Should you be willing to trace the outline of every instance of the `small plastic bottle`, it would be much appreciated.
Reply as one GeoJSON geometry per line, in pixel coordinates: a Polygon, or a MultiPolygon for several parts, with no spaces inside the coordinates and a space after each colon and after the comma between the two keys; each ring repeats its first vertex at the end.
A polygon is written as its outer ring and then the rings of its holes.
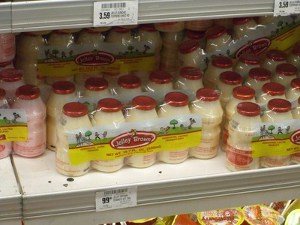
{"type": "Polygon", "coordinates": [[[234,88],[241,85],[242,83],[242,76],[239,74],[235,72],[231,71],[226,71],[221,73],[217,84],[217,88],[221,91],[221,94],[220,99],[222,107],[224,108],[227,103],[231,98],[232,92],[234,88]]]}
{"type": "Polygon", "coordinates": [[[154,46],[155,51],[154,51],[156,55],[160,55],[159,54],[162,48],[162,39],[160,34],[158,30],[156,29],[155,28],[153,24],[143,24],[138,27],[138,31],[137,35],[139,39],[139,41],[146,44],[149,43],[154,46]]]}
{"type": "MultiPolygon", "coordinates": [[[[164,104],[159,108],[158,113],[159,117],[169,117],[174,116],[174,119],[175,118],[181,115],[190,114],[189,105],[189,100],[187,95],[183,93],[179,92],[171,92],[167,94],[166,94],[164,98],[164,104]]],[[[175,164],[180,163],[184,161],[188,158],[188,149],[179,149],[181,150],[162,151],[157,154],[159,160],[166,163],[175,164]]]]}
{"type": "Polygon", "coordinates": [[[285,87],[281,84],[273,82],[270,82],[263,85],[262,89],[262,93],[256,99],[257,103],[264,105],[268,103],[271,99],[278,98],[286,99],[285,94],[285,87]]]}
{"type": "Polygon", "coordinates": [[[242,38],[246,36],[251,32],[255,31],[257,24],[253,18],[249,17],[242,17],[240,18],[234,18],[233,21],[233,36],[235,40],[241,39],[242,38]]]}
{"type": "Polygon", "coordinates": [[[189,90],[193,92],[194,93],[201,88],[203,88],[203,84],[202,79],[203,74],[201,70],[199,68],[195,67],[184,67],[180,69],[178,78],[175,85],[177,89],[184,90],[189,90]]]}
{"type": "Polygon", "coordinates": [[[266,54],[264,59],[262,61],[262,67],[263,67],[269,70],[273,74],[275,73],[277,65],[281,64],[282,63],[286,63],[287,61],[287,54],[284,52],[280,50],[269,50],[266,54]]]}
{"type": "Polygon", "coordinates": [[[184,22],[180,21],[181,22],[169,22],[155,23],[154,25],[157,30],[161,32],[179,32],[184,30],[184,22]]]}
{"type": "Polygon", "coordinates": [[[185,29],[195,31],[204,31],[208,29],[208,28],[212,26],[213,22],[213,20],[193,20],[191,21],[186,21],[185,24],[185,29]]]}
{"type": "Polygon", "coordinates": [[[141,84],[141,80],[136,76],[132,74],[127,74],[129,75],[124,75],[118,78],[118,85],[117,94],[124,94],[131,95],[135,95],[141,92],[142,91],[141,84]]]}
{"type": "Polygon", "coordinates": [[[99,50],[101,45],[104,41],[105,40],[105,36],[102,33],[102,28],[98,29],[99,28],[85,28],[80,31],[78,35],[77,42],[75,43],[82,45],[88,44],[88,45],[93,47],[94,49],[99,50]]]}
{"type": "Polygon", "coordinates": [[[177,49],[179,45],[182,41],[184,37],[184,32],[180,31],[178,32],[166,32],[161,34],[162,38],[163,46],[164,48],[173,49],[177,49]]]}
{"type": "MultiPolygon", "coordinates": [[[[93,120],[93,125],[96,126],[111,125],[117,129],[121,124],[125,122],[125,118],[124,118],[122,110],[123,108],[122,103],[116,99],[110,98],[104,98],[98,101],[97,110],[94,115],[93,120]]],[[[124,157],[121,157],[116,159],[110,160],[93,160],[91,164],[93,169],[104,172],[113,172],[117,171],[123,167],[124,165],[124,157]]],[[[105,131],[102,135],[102,138],[106,138],[106,134],[105,131]]]]}
{"type": "MultiPolygon", "coordinates": [[[[300,119],[300,96],[297,100],[297,106],[292,109],[292,112],[291,110],[294,119],[300,119]]],[[[292,154],[291,157],[291,163],[296,164],[300,164],[300,153],[294,153],[296,154],[292,154]]]]}
{"type": "Polygon", "coordinates": [[[260,62],[259,58],[255,55],[251,54],[244,54],[240,56],[236,64],[235,65],[233,70],[241,75],[242,75],[243,78],[246,79],[249,73],[249,72],[252,68],[256,68],[260,66],[260,62]]]}
{"type": "Polygon", "coordinates": [[[152,92],[158,92],[163,94],[164,95],[169,92],[173,89],[173,78],[171,74],[165,71],[160,70],[156,70],[152,72],[151,72],[149,76],[149,81],[146,87],[146,90],[152,92]]]}
{"type": "MultiPolygon", "coordinates": [[[[131,107],[128,111],[126,118],[126,121],[131,122],[135,122],[139,121],[139,122],[143,123],[147,120],[155,119],[159,117],[158,116],[156,110],[156,102],[152,97],[140,95],[133,98],[131,103],[131,107]]],[[[138,168],[144,168],[148,167],[152,165],[156,162],[156,153],[148,153],[144,154],[138,154],[129,156],[125,158],[125,161],[127,165],[138,168]]]]}
{"type": "Polygon", "coordinates": [[[297,69],[294,65],[287,63],[283,63],[276,66],[276,70],[274,76],[272,77],[272,81],[275,82],[279,83],[285,86],[286,87],[290,87],[290,84],[293,79],[297,77],[297,69]]]}
{"type": "Polygon", "coordinates": [[[183,38],[184,42],[186,40],[195,40],[199,42],[200,46],[200,48],[205,49],[206,43],[205,36],[205,32],[203,31],[198,31],[186,30],[185,33],[184,40],[183,38]]]}
{"type": "Polygon", "coordinates": [[[13,149],[14,153],[24,157],[35,157],[41,155],[45,152],[46,148],[46,107],[41,98],[40,97],[40,92],[39,88],[33,85],[23,85],[16,90],[16,100],[13,104],[11,108],[16,109],[24,109],[26,113],[27,119],[28,133],[28,137],[27,141],[23,141],[13,142],[13,149]]]}
{"type": "Polygon", "coordinates": [[[228,34],[226,30],[223,26],[213,26],[207,30],[206,35],[207,41],[205,51],[208,53],[212,53],[220,51],[221,48],[225,46],[227,46],[232,42],[232,38],[231,35],[228,34]]]}
{"type": "Polygon", "coordinates": [[[271,79],[272,75],[270,71],[264,68],[260,67],[256,67],[249,70],[248,76],[245,81],[244,84],[246,86],[250,87],[256,91],[256,92],[260,92],[264,84],[271,82],[271,79]]]}
{"type": "Polygon", "coordinates": [[[89,77],[85,82],[85,88],[84,95],[86,98],[97,99],[98,99],[97,101],[102,98],[110,95],[110,92],[108,88],[108,81],[105,79],[101,77],[89,77]]]}
{"type": "Polygon", "coordinates": [[[51,91],[46,105],[47,107],[47,148],[53,151],[56,151],[57,135],[57,128],[62,110],[63,107],[66,103],[74,101],[76,97],[75,87],[74,83],[67,81],[56,81],[52,86],[52,91],[51,91]]]}
{"type": "MultiPolygon", "coordinates": [[[[0,145],[0,159],[8,157],[11,154],[12,150],[12,142],[3,141],[3,143],[1,140],[0,145]]],[[[8,102],[7,101],[5,97],[5,93],[6,94],[4,89],[0,88],[0,109],[5,109],[9,108],[8,102]]]]}
{"type": "Polygon", "coordinates": [[[119,54],[117,53],[127,50],[128,47],[133,44],[133,37],[131,33],[131,29],[120,27],[113,27],[109,32],[105,40],[107,43],[111,43],[114,44],[114,49],[113,53],[119,54]]]}
{"type": "MultiPolygon", "coordinates": [[[[291,108],[292,106],[290,102],[284,99],[282,99],[276,98],[278,99],[273,99],[268,102],[267,106],[268,110],[262,116],[262,122],[270,122],[274,123],[279,122],[284,122],[282,121],[293,119],[292,113],[291,112],[291,108]]],[[[262,167],[270,167],[285,166],[290,164],[290,155],[286,155],[288,156],[267,156],[261,157],[261,161],[260,163],[262,167]]]]}
{"type": "Polygon", "coordinates": [[[16,50],[15,41],[15,35],[12,33],[7,33],[3,34],[0,34],[0,63],[3,63],[10,62],[14,59],[16,50]]]}
{"type": "Polygon", "coordinates": [[[297,45],[298,44],[294,45],[291,52],[289,53],[287,61],[295,66],[296,66],[298,71],[300,70],[300,46],[299,44],[297,45]]]}
{"type": "Polygon", "coordinates": [[[203,82],[204,86],[207,87],[212,88],[216,88],[219,77],[222,72],[228,71],[232,71],[232,67],[233,65],[232,61],[229,57],[223,56],[219,55],[221,56],[213,56],[207,68],[204,73],[203,82]]]}
{"type": "Polygon", "coordinates": [[[250,102],[242,102],[237,105],[236,112],[229,123],[229,135],[227,143],[226,152],[226,166],[229,170],[233,171],[250,170],[259,168],[259,158],[252,158],[252,138],[256,133],[255,125],[258,123],[261,123],[260,112],[260,107],[256,103],[250,102]]]}
{"type": "MultiPolygon", "coordinates": [[[[69,144],[68,139],[67,132],[76,129],[87,128],[91,128],[92,126],[88,116],[88,111],[87,107],[83,104],[78,102],[69,102],[63,106],[62,112],[62,116],[60,122],[57,132],[58,135],[56,157],[56,170],[60,173],[66,176],[70,176],[72,177],[77,176],[81,176],[87,173],[90,169],[90,162],[86,162],[78,165],[71,165],[69,155],[69,144]]],[[[80,131],[77,135],[78,144],[81,145],[84,139],[83,135],[80,131]]]]}
{"type": "Polygon", "coordinates": [[[202,124],[202,136],[201,141],[199,146],[190,148],[189,151],[189,155],[197,158],[204,159],[214,158],[217,154],[219,146],[221,128],[220,130],[223,115],[223,111],[219,99],[219,92],[213,89],[207,88],[200,88],[196,94],[196,100],[192,102],[191,109],[191,113],[197,113],[201,116],[202,124]]]}

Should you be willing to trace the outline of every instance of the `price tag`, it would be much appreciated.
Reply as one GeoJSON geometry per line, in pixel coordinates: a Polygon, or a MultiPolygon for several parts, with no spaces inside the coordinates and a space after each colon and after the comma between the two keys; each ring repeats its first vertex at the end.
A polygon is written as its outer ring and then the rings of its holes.
{"type": "Polygon", "coordinates": [[[300,0],[275,0],[274,9],[274,16],[287,16],[292,14],[296,14],[300,13],[300,0]]]}
{"type": "Polygon", "coordinates": [[[109,189],[102,191],[96,193],[96,211],[104,211],[114,209],[132,207],[137,205],[137,187],[126,187],[128,188],[123,188],[109,189]]]}
{"type": "Polygon", "coordinates": [[[101,26],[109,26],[130,25],[137,24],[138,16],[138,0],[130,0],[126,1],[108,1],[94,2],[94,16],[93,23],[94,27],[101,26]]]}

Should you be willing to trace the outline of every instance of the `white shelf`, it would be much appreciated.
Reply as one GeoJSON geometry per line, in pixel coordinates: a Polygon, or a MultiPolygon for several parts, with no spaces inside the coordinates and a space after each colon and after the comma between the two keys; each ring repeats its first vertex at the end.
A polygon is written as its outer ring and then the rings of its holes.
{"type": "MultiPolygon", "coordinates": [[[[143,23],[169,21],[173,21],[199,19],[227,17],[247,16],[272,15],[274,8],[274,0],[257,0],[253,1],[245,0],[196,0],[139,0],[138,23],[143,23]]],[[[93,24],[93,4],[94,0],[39,0],[37,1],[24,1],[12,2],[12,31],[17,32],[39,30],[47,30],[63,28],[76,28],[91,27],[93,24]]]]}
{"type": "Polygon", "coordinates": [[[169,165],[158,163],[148,169],[137,169],[126,167],[115,173],[109,174],[93,172],[81,177],[75,178],[71,183],[66,177],[59,174],[55,171],[54,153],[49,151],[44,155],[35,159],[28,159],[15,156],[14,161],[19,177],[23,192],[23,215],[27,225],[47,224],[51,219],[51,225],[61,225],[66,221],[73,225],[93,225],[108,222],[118,221],[156,216],[172,215],[178,213],[189,212],[258,203],[297,198],[300,198],[300,165],[282,168],[264,169],[236,173],[228,172],[224,165],[224,155],[222,154],[211,160],[202,160],[190,159],[180,165],[169,165]],[[137,207],[99,212],[95,212],[95,193],[101,190],[116,187],[127,187],[130,186],[137,186],[137,207]]]}
{"type": "Polygon", "coordinates": [[[18,185],[11,162],[10,158],[5,158],[0,160],[0,176],[1,180],[0,183],[0,225],[8,224],[12,224],[15,222],[14,221],[18,220],[20,225],[20,219],[22,215],[22,200],[18,185]]]}
{"type": "Polygon", "coordinates": [[[12,9],[11,8],[11,2],[1,2],[0,5],[0,33],[6,33],[11,32],[12,17],[11,16],[12,9]]]}

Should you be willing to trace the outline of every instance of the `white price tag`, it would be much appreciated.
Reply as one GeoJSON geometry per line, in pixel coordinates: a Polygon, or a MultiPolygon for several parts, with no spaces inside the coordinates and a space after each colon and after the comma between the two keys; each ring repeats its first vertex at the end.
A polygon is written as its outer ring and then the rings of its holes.
{"type": "Polygon", "coordinates": [[[275,0],[274,7],[274,16],[287,16],[292,14],[296,14],[300,13],[300,0],[275,0]]]}
{"type": "Polygon", "coordinates": [[[125,187],[123,188],[109,189],[102,191],[96,193],[96,211],[104,211],[114,209],[132,207],[137,205],[137,187],[125,187]]]}
{"type": "Polygon", "coordinates": [[[128,0],[126,1],[108,1],[94,2],[94,18],[93,23],[94,27],[101,26],[111,26],[128,25],[132,25],[137,24],[138,16],[138,0],[128,0]]]}

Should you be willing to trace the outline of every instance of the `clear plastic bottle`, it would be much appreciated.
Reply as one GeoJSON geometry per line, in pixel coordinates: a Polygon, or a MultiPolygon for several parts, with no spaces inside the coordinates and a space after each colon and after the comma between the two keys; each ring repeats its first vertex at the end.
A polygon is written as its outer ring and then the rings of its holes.
{"type": "Polygon", "coordinates": [[[280,50],[278,50],[272,49],[274,50],[269,50],[266,54],[264,59],[262,61],[262,67],[263,67],[269,70],[273,74],[275,73],[277,65],[281,64],[282,63],[286,63],[287,61],[287,54],[284,52],[280,50]]]}
{"type": "Polygon", "coordinates": [[[248,76],[245,81],[244,84],[246,86],[253,88],[256,92],[260,92],[264,84],[271,82],[271,79],[272,75],[270,71],[264,68],[260,67],[256,67],[249,70],[248,76]]]}
{"type": "MultiPolygon", "coordinates": [[[[69,146],[67,132],[71,130],[85,128],[91,128],[92,126],[88,116],[88,109],[84,104],[76,102],[69,102],[63,106],[62,112],[62,116],[60,122],[57,132],[58,135],[56,157],[56,170],[60,173],[66,176],[80,176],[86,174],[90,169],[90,162],[86,162],[78,165],[71,165],[68,150],[69,152],[69,146]]],[[[77,134],[78,144],[81,144],[83,139],[83,134],[80,132],[77,134]]]]}
{"type": "Polygon", "coordinates": [[[257,24],[254,19],[255,18],[247,17],[243,17],[239,18],[234,18],[233,21],[233,36],[235,40],[240,39],[249,34],[249,32],[251,32],[255,31],[257,24]]]}
{"type": "MultiPolygon", "coordinates": [[[[164,98],[164,104],[159,108],[158,113],[159,117],[167,117],[174,116],[174,118],[181,115],[190,114],[189,105],[189,100],[187,95],[183,93],[179,92],[171,92],[167,94],[166,94],[164,98]]],[[[184,161],[188,158],[188,149],[179,149],[181,150],[162,151],[157,154],[159,160],[166,163],[175,164],[180,163],[184,161]]]]}
{"type": "Polygon", "coordinates": [[[137,36],[138,37],[140,42],[145,43],[149,43],[155,47],[155,51],[154,51],[157,56],[159,56],[159,54],[162,48],[162,39],[160,34],[158,30],[156,29],[155,28],[153,24],[143,24],[138,27],[138,31],[137,36]]]}
{"type": "Polygon", "coordinates": [[[260,107],[256,103],[250,102],[243,102],[238,104],[236,108],[236,112],[229,123],[229,135],[227,143],[226,152],[226,166],[229,170],[234,171],[257,169],[259,168],[259,158],[252,158],[252,149],[251,145],[252,141],[252,137],[257,133],[256,124],[261,123],[260,112],[260,107]]]}
{"type": "MultiPolygon", "coordinates": [[[[126,121],[131,122],[137,122],[137,121],[142,123],[150,119],[154,119],[158,118],[158,116],[156,110],[156,102],[152,97],[140,95],[133,98],[131,103],[131,107],[128,111],[126,118],[126,121]]],[[[156,153],[148,153],[144,154],[138,154],[129,156],[125,158],[125,161],[127,165],[138,168],[144,168],[148,167],[152,165],[156,162],[156,153]]]]}
{"type": "MultiPolygon", "coordinates": [[[[0,159],[8,157],[11,154],[12,150],[12,142],[3,141],[3,143],[1,140],[0,145],[0,159]]],[[[9,108],[8,102],[7,101],[5,97],[5,93],[6,94],[4,89],[0,88],[0,109],[5,109],[9,108]]]]}
{"type": "Polygon", "coordinates": [[[89,77],[85,82],[85,88],[84,95],[86,98],[97,99],[98,99],[97,101],[102,98],[110,95],[110,92],[108,88],[108,81],[105,79],[101,77],[89,77]]]}
{"type": "Polygon", "coordinates": [[[223,115],[223,111],[219,99],[219,92],[213,89],[209,88],[200,88],[196,94],[196,100],[192,102],[191,108],[191,112],[200,114],[202,122],[202,136],[201,141],[199,146],[190,148],[189,151],[189,155],[197,158],[204,159],[214,158],[217,154],[219,146],[221,128],[220,130],[223,115]]]}
{"type": "Polygon", "coordinates": [[[231,98],[232,92],[234,88],[241,85],[242,83],[242,76],[239,74],[235,72],[231,71],[226,71],[221,73],[217,84],[217,88],[221,91],[221,94],[220,99],[222,107],[224,108],[227,103],[231,98]]]}
{"type": "Polygon", "coordinates": [[[223,56],[219,55],[221,56],[213,56],[210,61],[207,68],[204,73],[203,82],[204,86],[207,87],[212,88],[216,88],[219,77],[222,72],[228,71],[232,71],[232,67],[233,65],[232,61],[229,57],[223,56]]]}
{"type": "Polygon", "coordinates": [[[14,153],[24,157],[35,157],[41,155],[45,152],[46,148],[46,107],[41,98],[40,97],[40,92],[39,88],[33,85],[23,85],[16,90],[16,100],[10,108],[17,109],[24,109],[27,117],[28,137],[27,141],[23,141],[13,142],[13,149],[14,153]]]}
{"type": "Polygon", "coordinates": [[[241,75],[242,75],[243,78],[246,79],[249,73],[249,72],[252,68],[256,68],[260,66],[260,62],[259,58],[255,55],[251,54],[244,54],[239,57],[237,62],[235,65],[233,70],[241,75]]]}
{"type": "MultiPolygon", "coordinates": [[[[97,110],[94,115],[93,120],[93,125],[95,126],[112,125],[117,129],[121,124],[125,122],[125,118],[124,118],[122,110],[123,108],[122,103],[116,99],[110,98],[104,98],[98,101],[97,110]]],[[[124,157],[122,157],[112,160],[94,160],[91,164],[93,169],[104,172],[112,172],[117,171],[123,167],[124,165],[124,157]]],[[[105,132],[102,134],[102,138],[105,138],[106,135],[105,132]]]]}
{"type": "Polygon", "coordinates": [[[208,28],[212,26],[213,22],[213,20],[194,20],[190,21],[186,21],[185,24],[185,29],[189,30],[198,31],[204,31],[208,29],[208,28]]]}
{"type": "Polygon", "coordinates": [[[46,105],[47,109],[47,148],[53,151],[56,151],[57,135],[57,128],[62,110],[63,107],[66,103],[74,101],[76,97],[75,87],[74,83],[67,81],[56,81],[52,86],[52,91],[51,91],[46,105]]]}
{"type": "Polygon", "coordinates": [[[3,34],[0,34],[0,63],[3,63],[10,62],[14,59],[16,50],[15,41],[15,35],[12,33],[7,33],[3,34]]]}
{"type": "MultiPolygon", "coordinates": [[[[277,98],[269,101],[267,105],[268,110],[262,116],[262,122],[270,122],[274,123],[279,122],[284,122],[282,121],[293,119],[292,113],[291,112],[291,108],[292,106],[290,102],[284,99],[282,99],[277,98]]],[[[285,166],[290,164],[290,155],[286,155],[288,156],[269,156],[261,157],[261,161],[260,163],[262,167],[270,167],[285,166]]]]}
{"type": "Polygon", "coordinates": [[[291,81],[290,88],[286,89],[286,94],[285,92],[286,98],[286,99],[293,103],[293,102],[297,102],[300,96],[300,78],[295,78],[291,81]]]}
{"type": "Polygon", "coordinates": [[[173,78],[171,74],[165,71],[160,70],[156,70],[152,72],[151,72],[149,76],[149,81],[146,87],[146,90],[152,92],[156,92],[161,93],[164,95],[169,92],[173,89],[173,78]]]}
{"type": "Polygon", "coordinates": [[[129,75],[124,75],[118,78],[118,85],[117,94],[121,94],[132,95],[130,96],[135,95],[141,92],[142,91],[141,84],[141,80],[136,76],[132,74],[127,74],[129,75]]]}
{"type": "Polygon", "coordinates": [[[226,30],[223,26],[213,26],[207,30],[206,35],[207,41],[205,51],[208,53],[212,53],[220,51],[221,48],[225,46],[228,46],[231,41],[232,43],[232,39],[231,35],[228,34],[226,30]]]}
{"type": "Polygon", "coordinates": [[[272,99],[276,98],[280,98],[285,99],[285,87],[281,84],[273,82],[270,82],[263,85],[262,89],[262,93],[256,99],[257,103],[261,104],[262,105],[266,104],[272,99]]]}
{"type": "Polygon", "coordinates": [[[286,87],[290,87],[290,84],[293,79],[297,77],[297,69],[294,65],[287,63],[283,63],[276,66],[276,70],[275,73],[272,78],[272,81],[275,82],[279,83],[285,86],[286,87]]]}
{"type": "Polygon", "coordinates": [[[177,89],[184,90],[189,90],[196,94],[197,90],[204,87],[203,85],[202,78],[203,74],[201,70],[199,68],[193,67],[184,67],[180,69],[178,78],[175,85],[177,89]]]}
{"type": "Polygon", "coordinates": [[[300,70],[300,46],[299,44],[295,44],[297,45],[294,45],[291,52],[289,53],[287,61],[295,66],[296,66],[298,71],[300,70]]]}

